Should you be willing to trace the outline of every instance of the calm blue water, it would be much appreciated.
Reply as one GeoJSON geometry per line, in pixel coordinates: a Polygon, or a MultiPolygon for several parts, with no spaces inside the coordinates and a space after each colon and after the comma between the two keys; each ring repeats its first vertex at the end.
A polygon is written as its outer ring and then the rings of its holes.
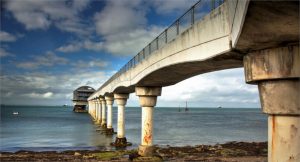
{"type": "MultiPolygon", "coordinates": [[[[72,112],[72,108],[36,106],[3,106],[1,110],[0,151],[34,150],[35,151],[54,150],[59,151],[73,149],[97,149],[108,150],[115,149],[108,145],[115,140],[115,137],[104,136],[100,132],[96,132],[97,126],[94,125],[89,115],[84,113],[76,113],[72,112]],[[18,111],[20,115],[12,115],[13,111],[18,111]]],[[[208,144],[222,143],[230,141],[267,141],[267,116],[261,113],[261,109],[231,109],[225,108],[221,109],[207,108],[191,109],[187,112],[178,112],[178,109],[168,108],[155,108],[154,117],[154,143],[161,145],[183,146],[187,145],[208,144]]],[[[126,110],[126,136],[128,141],[133,143],[133,148],[138,146],[140,142],[141,112],[141,108],[135,107],[128,107],[126,110]]],[[[113,112],[114,123],[113,127],[116,129],[117,108],[113,108],[113,112]]]]}

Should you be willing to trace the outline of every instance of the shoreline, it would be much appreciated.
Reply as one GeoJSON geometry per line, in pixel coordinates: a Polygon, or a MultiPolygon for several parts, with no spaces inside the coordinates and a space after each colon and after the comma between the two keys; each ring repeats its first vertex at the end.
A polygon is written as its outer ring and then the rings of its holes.
{"type": "Polygon", "coordinates": [[[58,152],[56,151],[44,151],[38,152],[21,150],[13,153],[11,152],[1,152],[0,161],[68,161],[119,161],[123,162],[128,161],[206,161],[210,162],[219,161],[225,162],[234,161],[245,161],[249,162],[254,161],[263,162],[267,161],[267,142],[234,142],[236,141],[222,144],[210,145],[205,145],[185,146],[181,147],[169,146],[155,146],[155,157],[139,157],[136,149],[128,150],[105,151],[101,150],[70,150],[58,152]]]}

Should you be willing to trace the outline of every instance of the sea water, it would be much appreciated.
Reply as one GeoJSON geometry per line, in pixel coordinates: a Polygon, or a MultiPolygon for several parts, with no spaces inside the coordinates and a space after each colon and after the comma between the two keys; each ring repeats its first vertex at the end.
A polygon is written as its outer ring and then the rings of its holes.
{"type": "MultiPolygon", "coordinates": [[[[95,125],[88,113],[76,113],[72,111],[72,107],[50,106],[1,106],[0,151],[15,151],[22,150],[45,151],[82,150],[90,149],[109,150],[115,149],[109,144],[115,140],[115,136],[107,136],[98,131],[99,127],[95,125]],[[13,115],[13,112],[19,112],[19,115],[13,115]]],[[[223,143],[231,141],[245,141],[249,142],[256,141],[267,141],[267,116],[262,113],[260,109],[232,108],[190,108],[188,112],[181,109],[180,113],[178,108],[167,108],[157,107],[154,111],[154,144],[163,146],[167,145],[176,146],[223,143]]],[[[125,111],[125,131],[127,140],[134,145],[128,148],[135,148],[140,144],[141,136],[141,108],[137,107],[127,107],[125,111]]],[[[113,107],[113,127],[117,132],[117,108],[113,107]]]]}

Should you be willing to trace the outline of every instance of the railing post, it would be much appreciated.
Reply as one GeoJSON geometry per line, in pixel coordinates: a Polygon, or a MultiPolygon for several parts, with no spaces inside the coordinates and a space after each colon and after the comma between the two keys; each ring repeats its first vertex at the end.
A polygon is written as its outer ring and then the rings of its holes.
{"type": "Polygon", "coordinates": [[[175,35],[179,35],[179,20],[177,20],[176,23],[176,28],[177,34],[175,35]]]}
{"type": "Polygon", "coordinates": [[[215,0],[211,0],[211,10],[215,9],[215,0]]]}
{"type": "Polygon", "coordinates": [[[195,13],[194,11],[195,7],[196,6],[193,6],[191,10],[191,25],[193,25],[195,20],[194,12],[195,13]]]}
{"type": "Polygon", "coordinates": [[[156,39],[156,45],[157,49],[156,47],[157,51],[159,47],[158,42],[158,36],[156,39]]]}
{"type": "Polygon", "coordinates": [[[165,42],[167,45],[168,40],[167,39],[167,28],[165,31],[165,42]]]}
{"type": "Polygon", "coordinates": [[[218,6],[220,6],[223,2],[223,0],[219,0],[218,2],[218,6]]]}

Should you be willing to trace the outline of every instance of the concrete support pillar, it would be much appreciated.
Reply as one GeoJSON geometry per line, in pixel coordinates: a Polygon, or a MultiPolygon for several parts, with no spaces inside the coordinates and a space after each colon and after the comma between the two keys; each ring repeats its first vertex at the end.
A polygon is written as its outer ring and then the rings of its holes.
{"type": "Polygon", "coordinates": [[[299,45],[291,45],[289,46],[263,50],[250,53],[244,57],[245,77],[247,83],[251,83],[258,84],[261,104],[263,112],[268,114],[268,162],[300,162],[300,84],[300,60],[299,45]]]}
{"type": "Polygon", "coordinates": [[[98,118],[99,111],[98,106],[99,108],[99,103],[97,99],[95,99],[95,110],[96,108],[95,113],[95,119],[94,117],[95,122],[97,122],[97,118],[98,118]]]}
{"type": "Polygon", "coordinates": [[[113,119],[112,112],[112,108],[114,99],[113,96],[105,96],[105,98],[107,106],[107,127],[106,134],[108,135],[112,135],[114,133],[114,129],[112,127],[112,117],[113,119]]]}
{"type": "Polygon", "coordinates": [[[98,105],[98,113],[96,121],[97,124],[101,125],[102,119],[102,106],[100,98],[97,99],[98,105]]]}
{"type": "Polygon", "coordinates": [[[141,140],[141,144],[138,151],[139,155],[144,156],[152,156],[153,154],[153,111],[155,104],[156,106],[157,96],[161,96],[161,87],[136,87],[135,90],[136,94],[139,98],[140,105],[142,108],[142,121],[141,140]]]}
{"type": "Polygon", "coordinates": [[[89,107],[88,112],[91,116],[92,114],[92,101],[90,99],[89,103],[89,107]]]}
{"type": "Polygon", "coordinates": [[[88,101],[88,112],[90,115],[90,109],[91,103],[92,102],[88,101]]]}
{"type": "Polygon", "coordinates": [[[92,114],[94,114],[92,116],[95,121],[96,113],[96,102],[94,98],[93,103],[93,110],[92,114]]]}
{"type": "Polygon", "coordinates": [[[115,142],[111,145],[118,147],[125,147],[131,145],[131,143],[128,143],[126,138],[125,135],[125,107],[127,100],[129,96],[129,94],[114,94],[114,97],[117,103],[118,109],[118,122],[117,136],[115,142]]]}
{"type": "Polygon", "coordinates": [[[100,99],[102,106],[102,119],[101,124],[102,128],[106,128],[105,129],[107,128],[106,119],[106,102],[104,98],[105,97],[101,97],[100,99]]]}

